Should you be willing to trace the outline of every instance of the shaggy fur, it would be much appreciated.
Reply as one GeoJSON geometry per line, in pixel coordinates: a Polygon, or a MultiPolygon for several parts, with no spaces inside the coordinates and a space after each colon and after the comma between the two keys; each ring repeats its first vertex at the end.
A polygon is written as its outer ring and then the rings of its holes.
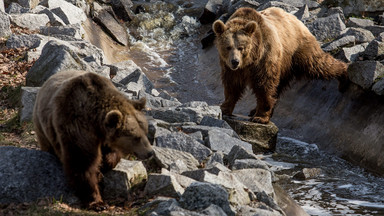
{"type": "Polygon", "coordinates": [[[272,115],[278,97],[294,78],[321,79],[328,80],[334,78],[339,79],[340,83],[339,87],[340,91],[344,91],[348,83],[346,64],[335,59],[330,55],[322,51],[316,39],[301,21],[294,16],[278,8],[269,8],[260,12],[250,8],[240,8],[233,14],[225,24],[221,20],[214,21],[213,28],[216,35],[215,43],[219,53],[222,71],[221,76],[224,89],[225,100],[221,106],[223,114],[231,115],[236,103],[241,97],[246,87],[250,86],[257,99],[257,107],[251,111],[251,121],[261,123],[268,123],[272,115]]]}
{"type": "Polygon", "coordinates": [[[153,152],[152,148],[147,138],[148,126],[145,116],[139,111],[145,107],[145,100],[137,101],[131,101],[125,98],[114,86],[110,80],[94,73],[89,73],[82,71],[68,71],[57,73],[46,81],[38,93],[34,109],[34,124],[39,144],[42,150],[56,155],[62,163],[70,184],[74,188],[77,195],[90,209],[101,210],[107,208],[101,197],[98,184],[102,176],[100,169],[105,172],[115,167],[121,157],[132,153],[141,159],[149,158],[153,152]]]}

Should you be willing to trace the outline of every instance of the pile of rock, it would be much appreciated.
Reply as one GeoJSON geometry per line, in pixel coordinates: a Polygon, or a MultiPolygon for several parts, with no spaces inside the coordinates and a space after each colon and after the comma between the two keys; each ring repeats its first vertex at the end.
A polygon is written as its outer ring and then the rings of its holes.
{"type": "MultiPolygon", "coordinates": [[[[218,18],[224,21],[237,9],[241,7],[249,7],[254,8],[260,11],[270,7],[279,7],[293,14],[304,23],[322,44],[324,51],[329,52],[343,61],[351,63],[348,72],[351,81],[365,89],[374,91],[378,95],[384,95],[384,69],[383,65],[384,39],[384,22],[382,22],[383,12],[384,8],[376,8],[372,7],[376,1],[364,2],[360,5],[353,3],[344,8],[338,7],[333,7],[329,8],[325,5],[318,4],[316,1],[292,0],[286,0],[266,1],[262,0],[250,1],[245,0],[233,1],[225,1],[209,0],[200,19],[203,23],[209,23],[218,18]],[[379,15],[380,11],[382,15],[376,17],[379,21],[375,22],[371,18],[365,19],[352,17],[345,19],[344,10],[348,15],[355,14],[363,14],[368,11],[379,15]]],[[[206,37],[202,41],[204,48],[210,45],[215,37],[211,30],[206,37]]],[[[342,1],[334,1],[335,4],[342,1]]]]}

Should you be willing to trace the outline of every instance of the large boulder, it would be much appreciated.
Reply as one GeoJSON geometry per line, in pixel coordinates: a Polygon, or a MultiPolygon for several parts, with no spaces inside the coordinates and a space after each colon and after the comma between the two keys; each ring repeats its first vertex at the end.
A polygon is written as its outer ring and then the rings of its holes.
{"type": "Polygon", "coordinates": [[[50,0],[46,1],[46,4],[42,4],[47,7],[61,19],[66,24],[73,24],[80,23],[84,22],[87,18],[87,17],[83,10],[68,2],[64,0],[50,0]]]}
{"type": "Polygon", "coordinates": [[[344,23],[339,14],[334,14],[327,17],[319,18],[314,21],[311,23],[307,24],[308,29],[314,34],[317,39],[321,41],[334,39],[337,38],[346,27],[344,23]]]}
{"type": "Polygon", "coordinates": [[[359,61],[351,64],[348,68],[348,74],[349,78],[351,81],[365,89],[370,89],[376,80],[377,79],[383,76],[384,76],[384,65],[381,63],[377,61],[359,61]]]}

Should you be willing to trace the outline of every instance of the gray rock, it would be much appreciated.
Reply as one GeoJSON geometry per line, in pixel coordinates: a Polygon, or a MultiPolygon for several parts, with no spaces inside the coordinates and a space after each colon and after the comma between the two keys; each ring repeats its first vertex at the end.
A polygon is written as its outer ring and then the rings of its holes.
{"type": "Polygon", "coordinates": [[[43,38],[41,35],[35,34],[19,34],[21,35],[16,34],[12,34],[10,38],[7,40],[6,44],[7,48],[9,48],[13,49],[18,48],[25,47],[29,49],[33,49],[38,47],[41,45],[43,38]]]}
{"type": "Polygon", "coordinates": [[[228,198],[229,195],[225,189],[220,186],[216,184],[207,183],[199,182],[195,182],[190,185],[185,191],[180,200],[180,206],[186,209],[195,211],[196,210],[202,210],[208,207],[213,204],[219,206],[228,215],[234,216],[236,214],[231,210],[228,198]]]}
{"type": "Polygon", "coordinates": [[[257,206],[259,208],[254,208],[250,206],[242,206],[238,209],[237,214],[243,216],[253,216],[257,215],[266,216],[282,216],[284,215],[279,212],[261,204],[257,206]]]}
{"type": "Polygon", "coordinates": [[[322,49],[326,52],[331,52],[340,49],[340,47],[342,47],[351,44],[355,44],[356,39],[355,37],[350,35],[345,35],[347,36],[342,37],[331,42],[323,45],[324,48],[322,49]]]}
{"type": "Polygon", "coordinates": [[[357,61],[359,56],[363,53],[368,45],[368,43],[361,43],[363,44],[356,45],[352,47],[344,47],[335,57],[346,62],[352,62],[357,61]]]}
{"type": "Polygon", "coordinates": [[[312,33],[313,34],[314,34],[317,39],[321,41],[337,38],[346,27],[341,18],[339,14],[334,14],[332,15],[327,17],[321,18],[316,19],[314,22],[307,24],[307,26],[312,33]]]}
{"type": "Polygon", "coordinates": [[[351,28],[346,28],[343,32],[342,30],[342,35],[350,35],[355,37],[356,41],[356,43],[361,43],[368,42],[372,41],[375,37],[371,32],[365,29],[361,28],[357,28],[349,27],[351,28]]]}
{"type": "Polygon", "coordinates": [[[200,125],[206,126],[215,127],[223,128],[232,130],[232,129],[226,121],[219,119],[208,116],[204,116],[200,123],[200,125]]]}
{"type": "Polygon", "coordinates": [[[16,24],[18,26],[32,30],[37,30],[42,26],[46,26],[50,20],[49,21],[49,17],[45,14],[39,14],[23,13],[25,14],[11,15],[10,14],[11,20],[11,22],[16,24]]]}
{"type": "MultiPolygon", "coordinates": [[[[50,26],[65,26],[66,24],[61,18],[47,8],[43,6],[41,6],[42,8],[36,13],[42,14],[46,14],[49,18],[50,22],[50,26]]],[[[35,7],[34,12],[36,9],[35,7]]]]}
{"type": "Polygon", "coordinates": [[[378,78],[384,75],[384,65],[377,61],[359,61],[353,63],[349,65],[348,70],[348,75],[350,80],[356,84],[364,88],[365,89],[370,89],[376,80],[378,78]]]}
{"type": "Polygon", "coordinates": [[[52,75],[62,70],[71,69],[86,69],[85,64],[75,52],[70,47],[65,44],[55,41],[50,41],[43,47],[42,53],[40,57],[30,69],[26,77],[26,86],[40,86],[52,75]]]}
{"type": "Polygon", "coordinates": [[[298,8],[305,7],[303,6],[307,5],[309,9],[312,9],[320,7],[319,3],[315,2],[317,1],[309,0],[277,0],[280,2],[287,3],[285,4],[291,5],[298,8]]]}
{"type": "Polygon", "coordinates": [[[175,164],[173,163],[179,163],[178,169],[179,168],[183,168],[180,166],[185,166],[184,169],[180,169],[175,173],[180,173],[185,171],[188,170],[194,170],[198,169],[199,163],[190,153],[173,149],[169,148],[165,148],[154,146],[153,147],[153,148],[155,152],[154,158],[158,166],[169,170],[173,169],[173,171],[177,171],[175,169],[175,164]],[[182,163],[185,165],[180,165],[182,163]]]}
{"type": "Polygon", "coordinates": [[[262,161],[258,159],[235,159],[231,166],[231,169],[235,170],[246,169],[255,168],[259,168],[267,170],[269,169],[267,165],[262,161]]]}
{"type": "Polygon", "coordinates": [[[307,5],[305,5],[302,7],[295,13],[294,14],[298,19],[302,21],[308,19],[310,16],[309,10],[307,5]]]}
{"type": "Polygon", "coordinates": [[[0,12],[5,12],[4,3],[4,1],[1,1],[0,4],[0,12]]]}
{"type": "Polygon", "coordinates": [[[22,87],[21,105],[20,116],[20,122],[32,121],[32,118],[35,101],[37,94],[40,88],[38,87],[22,87]]]}
{"type": "Polygon", "coordinates": [[[259,11],[261,11],[271,7],[277,7],[283,9],[285,11],[290,13],[291,12],[298,11],[299,9],[293,5],[282,2],[276,1],[269,1],[264,4],[260,5],[261,6],[256,9],[259,11]]]}
{"type": "Polygon", "coordinates": [[[134,15],[131,9],[133,5],[134,4],[130,1],[132,0],[116,0],[111,2],[114,13],[121,19],[126,22],[130,21],[133,19],[134,15]]]}
{"type": "MultiPolygon", "coordinates": [[[[22,7],[21,5],[15,2],[12,2],[5,10],[6,13],[11,14],[16,14],[27,13],[29,12],[29,8],[22,7]]],[[[1,2],[0,5],[2,4],[1,2]]]]}
{"type": "Polygon", "coordinates": [[[224,133],[230,136],[230,137],[239,138],[239,137],[235,131],[231,128],[230,129],[222,128],[200,125],[183,125],[181,128],[183,132],[188,133],[193,133],[199,131],[202,133],[203,137],[203,139],[207,138],[209,134],[209,131],[216,130],[214,131],[219,131],[222,133],[224,133]]]}
{"type": "MultiPolygon", "coordinates": [[[[141,89],[138,93],[138,97],[140,98],[144,97],[147,99],[147,103],[146,106],[150,108],[156,109],[157,108],[162,108],[176,107],[181,105],[181,103],[175,98],[166,99],[164,98],[162,93],[160,93],[158,97],[156,97],[142,90],[141,89]]],[[[153,88],[152,91],[154,90],[153,88]]]]}
{"type": "Polygon", "coordinates": [[[344,15],[343,8],[341,7],[332,7],[327,10],[326,11],[326,16],[329,16],[335,14],[339,14],[341,19],[345,24],[346,22],[346,20],[344,15]]]}
{"type": "Polygon", "coordinates": [[[197,131],[193,133],[189,133],[188,135],[190,136],[201,143],[204,144],[203,137],[203,135],[201,131],[197,131]]]}
{"type": "Polygon", "coordinates": [[[214,152],[209,158],[206,163],[207,166],[209,166],[215,163],[217,163],[224,164],[223,160],[224,156],[224,153],[221,151],[216,151],[218,152],[214,152]]]}
{"type": "Polygon", "coordinates": [[[224,120],[229,124],[240,137],[244,141],[252,144],[253,152],[262,152],[272,150],[275,148],[278,129],[274,123],[270,122],[267,124],[261,124],[250,122],[247,118],[240,116],[232,116],[230,117],[226,116],[224,120]]]}
{"type": "Polygon", "coordinates": [[[318,177],[323,173],[322,169],[318,168],[303,168],[302,170],[297,173],[293,176],[294,179],[303,180],[313,179],[318,177]]]}
{"type": "Polygon", "coordinates": [[[87,17],[83,10],[68,2],[63,0],[48,0],[46,5],[43,5],[47,7],[61,19],[66,24],[73,24],[80,23],[84,22],[87,18],[87,17]]]}
{"type": "Polygon", "coordinates": [[[221,15],[221,10],[223,6],[223,0],[208,0],[200,17],[199,20],[202,24],[206,24],[211,23],[216,20],[217,17],[221,15]]]}
{"type": "Polygon", "coordinates": [[[372,32],[375,37],[377,37],[382,33],[384,32],[384,26],[373,25],[375,26],[370,26],[364,27],[368,30],[372,32]]]}
{"type": "Polygon", "coordinates": [[[195,182],[197,181],[184,175],[179,174],[172,171],[169,171],[163,168],[162,170],[161,168],[161,174],[170,175],[174,176],[176,180],[184,189],[191,185],[194,181],[195,182]]]}
{"type": "Polygon", "coordinates": [[[373,20],[365,19],[351,17],[348,19],[347,26],[348,27],[364,28],[368,26],[373,26],[374,24],[373,20]]]}
{"type": "Polygon", "coordinates": [[[85,31],[81,25],[79,24],[72,24],[74,25],[58,26],[45,26],[40,28],[40,33],[47,36],[52,36],[54,37],[58,35],[63,35],[73,37],[71,38],[81,39],[84,37],[85,31]]]}
{"type": "Polygon", "coordinates": [[[279,137],[278,140],[277,145],[276,152],[281,153],[287,154],[293,157],[308,158],[320,157],[319,156],[319,149],[317,145],[315,144],[311,144],[307,143],[287,137],[279,137]]]}
{"type": "Polygon", "coordinates": [[[176,108],[175,110],[180,111],[187,113],[190,117],[190,121],[193,122],[200,123],[202,119],[206,116],[214,118],[221,119],[222,113],[221,115],[221,110],[219,106],[210,106],[205,102],[197,101],[193,101],[183,104],[183,105],[176,108]]]}
{"type": "Polygon", "coordinates": [[[349,16],[355,14],[359,14],[366,12],[375,12],[382,11],[384,10],[384,6],[382,1],[380,0],[372,0],[368,1],[360,0],[349,1],[339,0],[332,0],[332,4],[343,7],[345,14],[349,16]]]}
{"type": "Polygon", "coordinates": [[[10,29],[10,20],[9,16],[5,13],[1,11],[0,12],[0,37],[7,37],[11,35],[12,33],[10,29]]]}
{"type": "Polygon", "coordinates": [[[235,160],[242,159],[248,159],[259,160],[256,155],[251,152],[253,151],[250,151],[241,146],[237,145],[235,145],[231,150],[224,158],[224,160],[229,167],[232,167],[235,162],[235,160]]]}
{"type": "Polygon", "coordinates": [[[273,196],[274,191],[272,183],[272,179],[271,172],[267,170],[263,169],[259,169],[255,168],[257,169],[244,169],[232,171],[232,172],[237,178],[241,182],[253,192],[258,193],[263,191],[270,196],[273,196]]]}
{"type": "Polygon", "coordinates": [[[194,156],[199,162],[201,162],[207,158],[211,153],[211,150],[189,136],[183,133],[179,132],[173,132],[173,133],[163,136],[157,137],[155,138],[157,146],[161,147],[174,149],[186,152],[188,152],[194,156]]]}
{"type": "Polygon", "coordinates": [[[350,44],[363,43],[372,41],[375,38],[373,34],[369,31],[365,29],[359,28],[354,28],[350,27],[352,28],[348,28],[343,31],[339,38],[331,42],[327,43],[323,45],[323,50],[328,52],[333,51],[340,49],[340,47],[345,46],[350,44]]]}
{"type": "Polygon", "coordinates": [[[382,78],[380,78],[377,82],[376,81],[372,87],[372,89],[376,94],[380,95],[384,95],[384,79],[382,78]]]}
{"type": "Polygon", "coordinates": [[[144,193],[150,196],[156,195],[157,196],[164,196],[178,198],[184,193],[184,189],[179,184],[174,176],[170,174],[161,174],[153,173],[148,176],[148,180],[144,189],[144,193]]]}
{"type": "Polygon", "coordinates": [[[252,145],[246,142],[239,140],[241,139],[234,138],[223,132],[221,130],[213,129],[208,132],[207,141],[207,147],[214,151],[221,151],[225,154],[228,154],[231,150],[233,146],[238,145],[243,147],[249,151],[252,151],[252,145]]]}
{"type": "Polygon", "coordinates": [[[59,160],[54,156],[46,152],[22,148],[12,147],[8,147],[1,146],[0,151],[0,203],[5,204],[14,203],[33,202],[39,199],[48,197],[70,203],[74,203],[80,201],[73,195],[73,191],[69,188],[59,160]]]}
{"type": "Polygon", "coordinates": [[[127,199],[131,188],[136,185],[140,184],[147,179],[147,173],[146,169],[141,161],[132,161],[121,159],[114,169],[104,174],[103,183],[104,188],[103,191],[103,198],[110,199],[114,199],[118,197],[122,198],[127,199]]]}
{"type": "Polygon", "coordinates": [[[148,115],[152,116],[153,118],[165,121],[170,123],[185,122],[189,122],[191,121],[190,117],[191,116],[186,113],[181,111],[176,110],[173,108],[168,108],[162,109],[156,108],[158,109],[154,109],[147,111],[148,115]]]}
{"type": "Polygon", "coordinates": [[[370,42],[361,56],[365,59],[370,60],[377,60],[379,61],[384,59],[384,42],[378,41],[379,40],[374,40],[370,42]]]}
{"type": "Polygon", "coordinates": [[[128,36],[126,31],[122,25],[106,10],[102,10],[94,14],[93,20],[97,22],[100,26],[102,26],[105,31],[116,41],[121,44],[125,46],[128,44],[128,36]]]}

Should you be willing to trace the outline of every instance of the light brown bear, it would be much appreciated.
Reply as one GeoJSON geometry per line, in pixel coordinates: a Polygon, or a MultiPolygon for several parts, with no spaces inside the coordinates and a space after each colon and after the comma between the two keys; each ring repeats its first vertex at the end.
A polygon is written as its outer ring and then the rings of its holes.
{"type": "Polygon", "coordinates": [[[328,80],[334,78],[339,79],[339,90],[344,91],[347,87],[349,82],[347,76],[347,65],[324,52],[317,41],[304,24],[295,17],[279,8],[269,8],[263,11],[259,12],[251,8],[240,8],[233,14],[225,24],[221,20],[214,21],[213,28],[216,36],[215,43],[219,53],[222,71],[221,76],[224,89],[225,101],[221,104],[222,114],[231,115],[237,102],[241,97],[247,85],[252,90],[257,99],[257,107],[251,111],[251,121],[265,124],[269,122],[279,95],[289,84],[294,78],[323,79],[328,80]]]}
{"type": "Polygon", "coordinates": [[[62,163],[70,184],[74,189],[76,194],[87,207],[94,210],[103,210],[109,206],[102,201],[98,185],[103,173],[115,167],[121,158],[129,154],[134,154],[140,159],[145,159],[153,155],[153,150],[147,138],[148,124],[145,117],[141,111],[145,105],[145,100],[135,101],[129,100],[117,90],[110,80],[94,73],[73,70],[60,72],[50,77],[44,84],[38,93],[34,108],[33,120],[39,144],[42,150],[56,155],[62,163]]]}

